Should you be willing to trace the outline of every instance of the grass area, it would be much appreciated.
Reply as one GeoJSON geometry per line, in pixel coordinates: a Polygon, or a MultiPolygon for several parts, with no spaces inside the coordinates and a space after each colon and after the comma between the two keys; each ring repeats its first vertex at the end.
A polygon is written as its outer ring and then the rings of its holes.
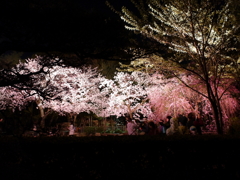
{"type": "Polygon", "coordinates": [[[240,145],[240,137],[235,136],[203,135],[201,136],[171,136],[167,137],[159,136],[128,136],[84,137],[55,137],[33,138],[22,138],[4,137],[0,138],[0,180],[11,179],[57,179],[61,178],[88,179],[147,179],[151,178],[158,179],[240,179],[240,145]]]}

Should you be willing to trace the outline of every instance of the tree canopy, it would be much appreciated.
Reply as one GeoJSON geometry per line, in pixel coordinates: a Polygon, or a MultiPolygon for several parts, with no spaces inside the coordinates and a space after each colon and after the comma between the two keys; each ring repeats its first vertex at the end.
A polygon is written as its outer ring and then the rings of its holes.
{"type": "Polygon", "coordinates": [[[160,44],[164,44],[169,48],[171,56],[166,59],[170,62],[171,70],[171,74],[178,78],[186,86],[205,97],[210,101],[218,130],[218,134],[222,134],[224,124],[222,120],[222,111],[219,103],[224,93],[230,87],[230,83],[223,79],[229,77],[238,72],[239,44],[239,26],[233,4],[234,2],[230,0],[216,2],[211,0],[201,1],[193,0],[183,1],[164,1],[150,0],[145,2],[131,0],[138,11],[132,11],[123,6],[121,12],[115,11],[119,14],[121,19],[126,23],[125,28],[141,34],[146,37],[156,40],[160,44]],[[200,84],[205,86],[206,92],[205,94],[197,88],[192,86],[181,78],[182,73],[194,76],[200,80],[200,84]],[[224,91],[220,92],[219,88],[224,88],[224,91]]]}

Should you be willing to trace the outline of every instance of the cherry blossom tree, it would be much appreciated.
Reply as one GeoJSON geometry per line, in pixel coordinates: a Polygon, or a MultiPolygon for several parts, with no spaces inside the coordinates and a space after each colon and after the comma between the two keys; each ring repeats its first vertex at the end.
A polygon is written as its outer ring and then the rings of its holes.
{"type": "Polygon", "coordinates": [[[41,117],[41,126],[45,127],[45,119],[50,112],[55,111],[61,114],[70,114],[75,116],[81,112],[88,112],[99,113],[103,105],[103,102],[107,102],[101,94],[100,83],[104,81],[104,78],[98,72],[96,68],[86,67],[78,68],[59,66],[43,67],[41,63],[41,57],[37,56],[36,58],[26,60],[26,62],[20,62],[16,67],[12,68],[11,73],[14,74],[19,74],[22,76],[31,74],[30,82],[26,85],[25,83],[18,83],[13,85],[13,87],[3,87],[1,90],[1,109],[11,106],[18,107],[26,105],[28,101],[36,101],[41,117]],[[12,93],[5,94],[7,91],[12,93]],[[45,73],[38,73],[42,71],[45,73]]]}
{"type": "Polygon", "coordinates": [[[239,38],[239,25],[236,21],[235,8],[233,1],[215,1],[207,0],[203,1],[187,0],[164,1],[150,0],[146,2],[142,1],[132,1],[138,10],[137,14],[123,6],[121,12],[117,12],[114,8],[109,5],[115,12],[119,14],[121,18],[126,24],[126,29],[134,31],[169,47],[169,56],[168,60],[169,64],[172,68],[171,74],[178,78],[185,85],[194,91],[207,98],[211,106],[212,113],[214,116],[218,133],[223,135],[224,121],[221,106],[221,99],[229,87],[221,83],[225,78],[229,78],[229,75],[233,74],[238,70],[237,62],[239,55],[239,38]],[[201,81],[201,85],[205,87],[206,93],[199,92],[197,88],[180,78],[186,73],[192,75],[201,81]],[[219,89],[225,87],[221,94],[219,89]]]}
{"type": "Polygon", "coordinates": [[[101,83],[104,79],[97,70],[96,68],[87,67],[77,68],[69,67],[55,66],[49,70],[49,74],[44,79],[43,83],[49,82],[46,85],[53,87],[57,87],[57,93],[50,99],[44,99],[39,96],[38,103],[37,103],[42,115],[42,125],[44,128],[44,108],[48,113],[50,109],[51,110],[55,111],[62,115],[70,114],[75,120],[77,115],[82,112],[86,112],[88,113],[92,112],[98,114],[100,113],[103,106],[105,95],[101,93],[101,89],[99,88],[101,83]]]}

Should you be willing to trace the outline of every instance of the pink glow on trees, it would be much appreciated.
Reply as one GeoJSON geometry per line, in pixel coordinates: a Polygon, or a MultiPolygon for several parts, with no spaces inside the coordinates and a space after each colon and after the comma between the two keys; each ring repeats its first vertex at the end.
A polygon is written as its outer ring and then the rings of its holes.
{"type": "MultiPolygon", "coordinates": [[[[237,94],[239,97],[240,92],[239,91],[235,86],[234,83],[234,79],[230,78],[222,78],[216,83],[218,83],[218,87],[216,96],[219,98],[220,106],[222,110],[222,112],[223,122],[226,127],[224,128],[226,129],[228,125],[228,120],[233,117],[236,116],[236,112],[240,110],[239,103],[239,99],[236,98],[238,97],[234,97],[234,94],[237,94]]],[[[214,87],[213,84],[212,86],[214,87]]]]}
{"type": "Polygon", "coordinates": [[[156,73],[151,76],[151,80],[152,84],[148,89],[148,96],[151,107],[153,111],[153,115],[156,119],[161,120],[159,119],[164,119],[169,115],[175,117],[179,114],[183,114],[187,115],[188,113],[193,112],[196,114],[200,113],[199,112],[198,103],[203,101],[204,99],[197,93],[193,91],[185,86],[176,78],[167,78],[160,74],[156,73]]]}
{"type": "MultiPolygon", "coordinates": [[[[193,76],[182,76],[182,80],[186,81],[193,88],[199,90],[196,92],[190,88],[181,83],[177,78],[166,79],[162,76],[156,73],[152,78],[152,82],[156,81],[156,85],[149,88],[148,96],[153,110],[153,114],[155,115],[156,119],[162,119],[169,115],[175,116],[179,113],[183,113],[187,114],[191,112],[195,112],[195,115],[202,113],[210,115],[212,111],[210,101],[206,98],[207,94],[206,90],[201,82],[193,76]]],[[[220,105],[222,110],[224,122],[227,126],[229,118],[233,117],[239,109],[239,104],[238,100],[231,95],[231,92],[239,93],[239,91],[231,85],[234,80],[228,79],[223,80],[225,81],[219,82],[218,95],[220,99],[220,105]]],[[[215,123],[211,123],[211,129],[216,129],[215,123]]]]}
{"type": "Polygon", "coordinates": [[[162,83],[156,85],[149,88],[148,93],[149,100],[151,104],[152,109],[156,119],[161,120],[159,119],[164,119],[169,115],[173,116],[177,116],[178,113],[188,113],[194,111],[194,110],[186,99],[184,90],[179,82],[175,79],[170,79],[166,80],[162,79],[162,83]]]}

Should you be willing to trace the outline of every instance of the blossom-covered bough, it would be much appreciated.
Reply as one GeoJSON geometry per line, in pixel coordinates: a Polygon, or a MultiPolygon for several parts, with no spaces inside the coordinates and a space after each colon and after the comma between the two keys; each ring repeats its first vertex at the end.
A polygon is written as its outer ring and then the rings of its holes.
{"type": "Polygon", "coordinates": [[[9,86],[5,87],[0,87],[0,110],[5,110],[8,108],[14,109],[17,108],[20,110],[24,109],[28,104],[28,102],[34,101],[35,99],[35,97],[31,96],[26,92],[9,86]]]}
{"type": "Polygon", "coordinates": [[[45,57],[41,56],[35,56],[37,57],[30,59],[32,58],[26,59],[24,62],[20,62],[15,66],[10,69],[4,69],[0,70],[0,87],[5,87],[10,86],[19,90],[24,90],[24,91],[29,93],[29,95],[38,94],[45,98],[45,99],[50,98],[54,95],[55,91],[54,87],[48,86],[47,81],[44,81],[45,83],[44,85],[43,81],[46,75],[49,74],[49,69],[50,69],[54,66],[63,64],[62,63],[62,61],[58,58],[45,57]]]}

